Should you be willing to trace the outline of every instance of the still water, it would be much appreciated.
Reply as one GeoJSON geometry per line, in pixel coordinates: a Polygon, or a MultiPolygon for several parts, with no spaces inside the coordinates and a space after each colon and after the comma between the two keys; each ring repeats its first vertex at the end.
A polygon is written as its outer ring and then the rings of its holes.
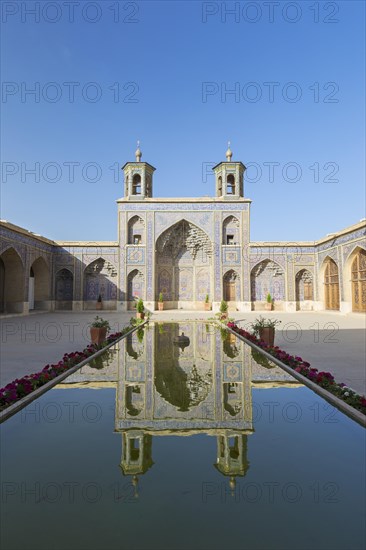
{"type": "Polygon", "coordinates": [[[188,323],[152,324],[117,345],[102,358],[87,365],[3,424],[1,433],[2,533],[2,550],[227,549],[330,549],[362,549],[365,543],[365,430],[237,339],[209,325],[188,323]]]}

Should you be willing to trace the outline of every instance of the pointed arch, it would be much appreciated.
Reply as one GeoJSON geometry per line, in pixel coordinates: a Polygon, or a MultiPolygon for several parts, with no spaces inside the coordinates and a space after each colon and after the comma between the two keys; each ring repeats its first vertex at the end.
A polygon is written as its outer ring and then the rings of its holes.
{"type": "Polygon", "coordinates": [[[135,195],[140,195],[142,194],[141,181],[141,175],[137,173],[136,172],[133,176],[132,183],[132,194],[135,195]]]}
{"type": "Polygon", "coordinates": [[[346,265],[350,260],[352,261],[356,254],[360,251],[365,251],[366,253],[366,247],[358,243],[356,243],[348,253],[344,260],[344,264],[346,265]]]}
{"type": "Polygon", "coordinates": [[[314,301],[314,283],[313,274],[309,270],[305,268],[298,271],[295,276],[295,285],[296,305],[297,309],[309,309],[310,305],[305,305],[304,302],[314,301]]]}
{"type": "Polygon", "coordinates": [[[349,307],[354,312],[366,312],[366,249],[359,245],[355,245],[352,250],[348,255],[344,265],[344,275],[343,279],[344,283],[344,291],[345,301],[349,303],[349,307]]]}
{"type": "Polygon", "coordinates": [[[323,273],[324,302],[325,309],[330,310],[339,310],[340,306],[340,299],[339,276],[339,271],[337,263],[329,255],[324,260],[321,269],[321,273],[323,273]]]}
{"type": "Polygon", "coordinates": [[[128,222],[128,244],[138,245],[142,245],[146,243],[145,230],[145,223],[143,219],[139,216],[135,214],[128,222]]]}
{"type": "Polygon", "coordinates": [[[127,298],[129,303],[129,307],[132,309],[135,302],[140,298],[145,299],[145,279],[143,274],[139,269],[134,269],[128,274],[127,281],[128,291],[127,298]]]}
{"type": "Polygon", "coordinates": [[[193,302],[200,302],[200,308],[205,296],[210,293],[210,283],[212,275],[212,255],[213,249],[211,241],[206,232],[195,224],[183,218],[162,232],[156,241],[156,278],[155,299],[157,300],[161,291],[164,296],[164,302],[167,307],[196,307],[193,302]],[[163,287],[166,289],[164,294],[163,287]]]}
{"type": "Polygon", "coordinates": [[[224,274],[223,279],[223,296],[225,301],[230,302],[236,301],[240,301],[240,278],[238,273],[235,270],[231,269],[224,274]]]}
{"type": "Polygon", "coordinates": [[[240,245],[240,224],[238,218],[232,215],[225,217],[223,223],[222,236],[223,236],[222,240],[222,244],[227,245],[240,245]]]}
{"type": "Polygon", "coordinates": [[[156,242],[155,246],[156,250],[161,249],[162,246],[166,246],[166,243],[170,238],[171,240],[174,233],[179,233],[180,228],[184,228],[186,235],[190,229],[191,232],[196,232],[199,237],[203,239],[206,248],[208,253],[212,254],[212,246],[210,238],[206,231],[195,221],[191,221],[187,215],[187,218],[183,217],[168,227],[164,229],[161,233],[157,235],[156,242]]]}
{"type": "Polygon", "coordinates": [[[10,245],[5,246],[0,255],[0,257],[8,251],[10,250],[13,254],[13,251],[18,257],[21,263],[22,267],[24,267],[25,263],[19,250],[14,246],[9,244],[10,245]]]}
{"type": "Polygon", "coordinates": [[[228,174],[227,178],[226,187],[226,194],[229,195],[235,195],[236,193],[236,183],[234,174],[228,174]]]}
{"type": "Polygon", "coordinates": [[[108,309],[115,310],[117,306],[117,269],[112,263],[104,258],[100,257],[86,266],[84,273],[84,309],[96,309],[96,304],[100,295],[103,304],[103,308],[108,309]]]}
{"type": "Polygon", "coordinates": [[[30,268],[29,279],[29,292],[28,301],[30,310],[46,310],[50,309],[51,289],[50,271],[46,259],[40,256],[35,260],[34,260],[30,268]]]}
{"type": "Polygon", "coordinates": [[[217,190],[218,196],[222,196],[223,192],[222,187],[222,176],[220,176],[222,175],[218,176],[218,192],[217,190]]]}
{"type": "Polygon", "coordinates": [[[8,313],[23,313],[25,294],[25,273],[24,266],[19,253],[14,247],[7,247],[0,257],[1,261],[0,268],[0,304],[1,312],[8,313]]]}
{"type": "Polygon", "coordinates": [[[285,274],[283,268],[276,262],[267,258],[254,265],[251,271],[251,298],[252,302],[265,302],[267,294],[270,293],[272,298],[277,302],[285,300],[285,274]]]}

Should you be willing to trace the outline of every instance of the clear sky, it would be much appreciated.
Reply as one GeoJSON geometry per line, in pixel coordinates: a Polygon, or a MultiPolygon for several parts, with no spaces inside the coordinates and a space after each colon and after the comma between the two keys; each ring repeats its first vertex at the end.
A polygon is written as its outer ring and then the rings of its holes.
{"type": "Polygon", "coordinates": [[[314,240],[359,221],[365,214],[364,153],[365,110],[364,55],[364,2],[261,2],[202,2],[198,1],[80,2],[2,2],[2,218],[55,240],[117,240],[116,199],[123,195],[121,165],[132,159],[139,138],[144,160],[156,167],[153,195],[157,197],[203,196],[214,194],[214,179],[209,166],[224,160],[227,143],[230,139],[234,159],[246,164],[245,196],[253,200],[251,211],[251,240],[314,240]]]}

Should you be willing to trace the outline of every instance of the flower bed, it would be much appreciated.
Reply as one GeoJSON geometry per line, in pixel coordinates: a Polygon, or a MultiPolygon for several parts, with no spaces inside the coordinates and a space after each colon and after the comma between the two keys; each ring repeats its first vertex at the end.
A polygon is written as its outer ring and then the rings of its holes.
{"type": "Polygon", "coordinates": [[[0,389],[0,412],[36,390],[53,379],[57,377],[96,353],[116,341],[133,328],[127,325],[122,331],[111,334],[106,339],[101,345],[90,344],[81,352],[74,352],[66,354],[63,357],[58,363],[45,366],[41,371],[33,374],[27,375],[8,384],[4,388],[0,389]]]}
{"type": "Polygon", "coordinates": [[[282,350],[277,346],[270,347],[265,343],[252,334],[243,329],[239,328],[235,323],[229,322],[227,325],[230,329],[256,345],[294,370],[326,390],[357,410],[366,415],[366,397],[358,394],[344,384],[335,382],[333,375],[329,372],[319,372],[318,369],[311,368],[310,364],[298,356],[293,356],[282,350]]]}

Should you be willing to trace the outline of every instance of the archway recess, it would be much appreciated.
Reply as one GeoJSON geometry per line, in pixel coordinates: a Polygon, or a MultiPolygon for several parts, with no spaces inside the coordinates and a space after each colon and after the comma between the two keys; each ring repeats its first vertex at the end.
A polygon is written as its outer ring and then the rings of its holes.
{"type": "Polygon", "coordinates": [[[314,299],[314,292],[313,275],[308,269],[302,269],[296,274],[295,281],[296,304],[297,310],[305,310],[312,309],[312,303],[314,299]]]}
{"type": "Polygon", "coordinates": [[[115,310],[117,306],[117,269],[113,264],[105,259],[100,257],[89,264],[84,271],[84,309],[95,309],[97,301],[100,295],[103,305],[103,309],[108,309],[115,310]]]}
{"type": "Polygon", "coordinates": [[[225,301],[230,302],[240,301],[240,292],[239,277],[236,271],[232,270],[228,270],[230,271],[226,272],[223,278],[223,296],[225,301]]]}
{"type": "Polygon", "coordinates": [[[190,308],[201,309],[207,294],[212,301],[211,291],[212,287],[212,244],[207,234],[192,223],[182,219],[162,233],[156,243],[156,275],[155,296],[157,301],[161,291],[163,295],[165,307],[186,309],[190,308]]]}
{"type": "Polygon", "coordinates": [[[39,257],[31,265],[29,276],[29,294],[28,298],[30,310],[46,310],[50,309],[50,297],[51,293],[50,282],[50,273],[46,262],[43,257],[39,257]]]}
{"type": "Polygon", "coordinates": [[[24,292],[25,288],[24,269],[23,264],[18,254],[14,248],[9,248],[0,256],[0,307],[2,313],[22,313],[24,305],[24,292]]]}
{"type": "Polygon", "coordinates": [[[63,268],[56,273],[55,284],[55,305],[56,309],[63,310],[72,310],[73,298],[73,288],[74,278],[72,273],[69,269],[63,268]]]}

